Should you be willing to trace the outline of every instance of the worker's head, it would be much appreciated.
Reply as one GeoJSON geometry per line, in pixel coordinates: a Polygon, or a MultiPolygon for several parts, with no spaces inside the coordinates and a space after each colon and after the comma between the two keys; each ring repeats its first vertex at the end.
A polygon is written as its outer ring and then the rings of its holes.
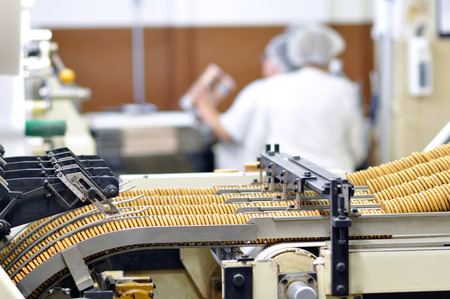
{"type": "Polygon", "coordinates": [[[269,77],[281,73],[289,72],[298,68],[292,65],[288,59],[287,54],[287,42],[289,34],[285,33],[276,36],[270,40],[265,49],[265,51],[261,58],[262,66],[262,73],[263,77],[269,77]]]}
{"type": "Polygon", "coordinates": [[[345,48],[345,41],[338,32],[329,27],[322,24],[314,23],[310,24],[304,24],[297,30],[291,34],[287,43],[287,57],[295,67],[300,67],[308,65],[320,67],[327,67],[330,60],[343,52],[345,48]]]}

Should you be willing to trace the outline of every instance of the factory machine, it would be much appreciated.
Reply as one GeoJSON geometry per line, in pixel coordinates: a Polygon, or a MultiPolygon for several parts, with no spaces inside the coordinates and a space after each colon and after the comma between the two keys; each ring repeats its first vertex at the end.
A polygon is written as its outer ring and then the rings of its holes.
{"type": "Polygon", "coordinates": [[[66,149],[49,151],[47,156],[6,158],[2,160],[2,195],[0,202],[2,235],[7,235],[9,227],[27,223],[16,236],[6,236],[0,255],[2,267],[2,294],[14,294],[3,298],[169,298],[220,298],[233,299],[262,298],[426,298],[448,298],[450,289],[450,249],[450,143],[422,153],[415,153],[401,159],[342,177],[326,170],[301,157],[281,153],[278,146],[268,146],[258,159],[258,171],[242,173],[210,173],[122,176],[122,190],[97,156],[76,156],[66,149]]]}

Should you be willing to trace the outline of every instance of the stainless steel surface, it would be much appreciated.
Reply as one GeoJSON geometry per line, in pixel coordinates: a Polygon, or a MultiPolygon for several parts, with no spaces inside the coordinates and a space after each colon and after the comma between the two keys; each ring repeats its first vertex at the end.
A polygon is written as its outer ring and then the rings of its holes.
{"type": "MultiPolygon", "coordinates": [[[[218,225],[214,226],[191,226],[169,227],[155,227],[137,228],[109,233],[97,236],[76,244],[82,258],[85,258],[94,254],[116,248],[129,246],[133,247],[139,244],[174,243],[174,247],[181,246],[176,243],[184,243],[189,244],[193,242],[220,242],[224,240],[232,241],[255,240],[255,226],[251,225],[218,225]]],[[[26,297],[50,277],[67,267],[62,257],[62,253],[57,253],[40,265],[33,271],[27,275],[19,282],[18,288],[26,297]]]]}
{"type": "Polygon", "coordinates": [[[288,299],[317,299],[317,291],[308,285],[302,282],[298,281],[291,284],[290,284],[287,291],[287,295],[288,299]]]}
{"type": "Polygon", "coordinates": [[[291,273],[286,275],[281,278],[278,284],[278,299],[318,299],[317,287],[317,283],[315,279],[307,273],[291,273]]]}
{"type": "Polygon", "coordinates": [[[61,252],[63,258],[79,291],[81,291],[93,286],[94,282],[91,277],[89,270],[82,257],[76,245],[69,248],[61,252]]]}

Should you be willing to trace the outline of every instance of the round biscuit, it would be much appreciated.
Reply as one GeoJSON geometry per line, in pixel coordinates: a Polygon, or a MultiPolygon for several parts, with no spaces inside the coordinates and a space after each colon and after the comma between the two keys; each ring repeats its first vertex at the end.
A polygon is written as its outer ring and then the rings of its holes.
{"type": "Polygon", "coordinates": [[[386,193],[387,198],[391,199],[397,197],[394,193],[391,188],[387,188],[389,189],[382,190],[386,193]]]}
{"type": "Polygon", "coordinates": [[[446,184],[448,184],[450,181],[450,171],[446,170],[448,171],[445,171],[441,173],[443,178],[444,178],[446,184]]]}
{"type": "Polygon", "coordinates": [[[373,178],[375,178],[377,176],[375,170],[374,172],[373,167],[369,166],[366,170],[368,174],[368,177],[373,178]]]}
{"type": "Polygon", "coordinates": [[[408,196],[404,198],[406,203],[408,204],[412,213],[417,212],[419,212],[419,209],[416,204],[411,198],[411,196],[408,196]]]}
{"type": "Polygon", "coordinates": [[[410,205],[409,201],[405,198],[401,198],[401,200],[404,205],[406,209],[407,214],[408,213],[412,213],[413,211],[412,207],[410,205]]]}
{"type": "Polygon", "coordinates": [[[435,189],[430,189],[429,192],[429,194],[433,199],[436,204],[437,208],[438,206],[439,211],[445,211],[445,205],[442,201],[441,203],[440,197],[438,197],[435,189]]]}
{"type": "Polygon", "coordinates": [[[449,184],[450,182],[450,171],[444,171],[437,174],[437,175],[443,183],[444,184],[449,184]]]}
{"type": "Polygon", "coordinates": [[[450,206],[449,202],[446,197],[445,194],[445,192],[440,186],[436,188],[436,193],[439,198],[443,204],[445,208],[444,211],[450,211],[450,206]]]}
{"type": "Polygon", "coordinates": [[[403,184],[403,188],[407,194],[408,195],[416,193],[418,193],[418,192],[410,186],[412,185],[408,183],[410,182],[403,184]]]}
{"type": "Polygon", "coordinates": [[[416,161],[415,160],[412,156],[409,156],[405,158],[407,162],[407,163],[409,166],[408,168],[412,167],[416,165],[416,161]]]}
{"type": "Polygon", "coordinates": [[[406,182],[410,181],[410,177],[407,174],[405,170],[403,170],[397,173],[397,174],[401,179],[402,182],[406,182]]]}
{"type": "Polygon", "coordinates": [[[404,169],[402,165],[397,161],[399,160],[396,160],[392,162],[392,165],[395,170],[397,170],[394,172],[396,172],[400,171],[404,169]]]}
{"type": "Polygon", "coordinates": [[[439,186],[443,184],[443,183],[440,177],[440,173],[436,173],[432,175],[428,177],[428,178],[434,186],[439,186]]]}
{"type": "Polygon", "coordinates": [[[440,171],[441,164],[440,166],[438,162],[437,164],[437,160],[432,160],[429,162],[425,164],[432,170],[432,174],[431,172],[430,175],[436,173],[440,172],[441,170],[440,171]]]}
{"type": "Polygon", "coordinates": [[[389,187],[391,188],[386,189],[387,192],[393,195],[393,198],[400,197],[402,197],[406,195],[403,191],[401,185],[396,185],[398,186],[389,187]]]}
{"type": "Polygon", "coordinates": [[[372,180],[367,181],[367,185],[371,194],[373,194],[377,192],[379,192],[379,188],[375,185],[374,179],[372,180]]]}
{"type": "Polygon", "coordinates": [[[404,157],[400,159],[399,158],[398,162],[402,169],[400,170],[404,170],[409,168],[413,166],[415,165],[413,165],[411,166],[407,157],[404,157]]]}
{"type": "Polygon", "coordinates": [[[440,154],[434,149],[432,150],[427,152],[428,156],[432,157],[432,159],[436,159],[440,157],[440,154]]]}
{"type": "Polygon", "coordinates": [[[414,165],[418,164],[423,163],[423,159],[419,153],[417,152],[413,152],[410,156],[414,161],[414,165]]]}
{"type": "Polygon", "coordinates": [[[386,176],[383,176],[373,179],[374,180],[374,184],[377,189],[377,191],[380,191],[385,189],[388,188],[386,181],[384,178],[386,176]]]}
{"type": "Polygon", "coordinates": [[[393,201],[397,204],[397,205],[399,208],[399,212],[402,213],[408,213],[408,211],[404,203],[403,202],[402,198],[398,198],[393,201]]]}
{"type": "Polygon", "coordinates": [[[388,211],[390,213],[395,213],[395,211],[393,205],[392,206],[390,199],[389,201],[385,201],[386,204],[388,208],[387,212],[388,211]]]}
{"type": "Polygon", "coordinates": [[[426,178],[428,177],[424,177],[424,179],[423,179],[419,182],[423,183],[423,184],[425,188],[425,190],[432,189],[433,187],[433,185],[431,181],[427,179],[426,178]]]}
{"type": "Polygon", "coordinates": [[[392,163],[389,163],[385,164],[385,166],[386,174],[395,173],[396,171],[396,169],[394,168],[392,163]]]}
{"type": "Polygon", "coordinates": [[[413,213],[414,212],[419,212],[419,208],[414,200],[413,200],[411,195],[404,197],[406,202],[408,202],[413,213]]]}
{"type": "Polygon", "coordinates": [[[428,190],[418,194],[420,195],[418,196],[422,196],[425,200],[427,200],[431,208],[431,211],[434,212],[440,211],[440,208],[436,201],[429,190],[428,190]]]}
{"type": "Polygon", "coordinates": [[[445,200],[450,208],[450,186],[448,185],[442,185],[441,187],[440,185],[440,190],[441,190],[445,200]]]}
{"type": "Polygon", "coordinates": [[[383,196],[381,192],[376,192],[378,193],[374,193],[374,200],[378,203],[379,203],[385,200],[385,198],[383,196]]]}
{"type": "Polygon", "coordinates": [[[401,210],[399,206],[395,200],[391,200],[390,202],[392,205],[395,212],[396,213],[401,213],[401,211],[399,210],[401,210]]]}
{"type": "Polygon", "coordinates": [[[387,204],[386,205],[386,201],[382,201],[380,204],[381,209],[386,212],[390,213],[390,210],[387,204]]]}
{"type": "Polygon", "coordinates": [[[394,174],[388,174],[390,175],[386,175],[379,178],[379,182],[382,188],[382,190],[389,188],[391,186],[397,185],[396,184],[394,180],[394,174]]]}
{"type": "Polygon", "coordinates": [[[425,176],[429,176],[426,173],[424,167],[423,169],[423,165],[424,163],[416,165],[412,169],[411,167],[411,171],[413,171],[414,175],[418,176],[416,177],[425,176]]]}
{"type": "Polygon", "coordinates": [[[422,212],[429,212],[431,211],[431,207],[429,203],[422,197],[418,195],[420,194],[413,194],[411,195],[414,200],[418,206],[422,208],[422,212]]]}
{"type": "Polygon", "coordinates": [[[425,190],[423,187],[423,185],[417,180],[415,180],[411,182],[412,187],[417,191],[414,193],[418,193],[421,192],[425,190]]]}
{"type": "Polygon", "coordinates": [[[441,157],[446,155],[446,154],[442,146],[437,146],[439,147],[436,147],[430,151],[430,153],[433,152],[435,152],[438,157],[441,157]]]}

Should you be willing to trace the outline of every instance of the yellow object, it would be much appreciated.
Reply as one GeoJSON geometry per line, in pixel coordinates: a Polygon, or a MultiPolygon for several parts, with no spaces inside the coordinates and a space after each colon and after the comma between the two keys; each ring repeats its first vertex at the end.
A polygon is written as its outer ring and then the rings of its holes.
{"type": "Polygon", "coordinates": [[[231,173],[238,172],[238,170],[236,169],[216,169],[215,168],[214,173],[231,173]]]}
{"type": "Polygon", "coordinates": [[[243,165],[246,173],[247,172],[254,172],[259,171],[259,167],[258,169],[259,162],[254,162],[250,163],[244,163],[243,165]]]}
{"type": "Polygon", "coordinates": [[[59,72],[59,77],[62,82],[66,84],[69,84],[74,82],[75,80],[75,72],[71,69],[69,68],[65,68],[59,72]]]}
{"type": "Polygon", "coordinates": [[[153,294],[153,291],[148,292],[140,289],[132,289],[123,294],[120,298],[121,299],[148,299],[153,297],[154,296],[149,294],[153,294]]]}

